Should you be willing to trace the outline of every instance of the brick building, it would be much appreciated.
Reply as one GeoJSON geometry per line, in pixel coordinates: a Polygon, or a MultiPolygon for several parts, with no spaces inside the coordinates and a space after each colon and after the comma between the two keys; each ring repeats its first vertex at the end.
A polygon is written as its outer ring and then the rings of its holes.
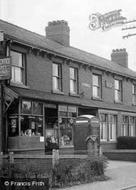
{"type": "Polygon", "coordinates": [[[120,49],[114,50],[111,54],[111,61],[93,54],[81,50],[70,46],[70,30],[66,21],[57,21],[49,22],[46,28],[46,35],[44,36],[37,34],[7,22],[0,20],[0,31],[3,31],[4,36],[4,40],[0,42],[0,58],[10,57],[11,66],[11,79],[3,81],[1,86],[2,90],[0,95],[4,97],[4,103],[0,102],[3,106],[0,116],[0,121],[1,151],[6,150],[18,152],[40,151],[44,152],[45,143],[47,138],[51,138],[52,141],[59,144],[60,150],[65,151],[65,150],[73,152],[74,148],[73,140],[74,136],[73,131],[73,121],[78,115],[87,114],[98,116],[100,120],[100,132],[101,146],[107,150],[116,148],[116,138],[119,136],[136,136],[136,73],[128,68],[128,55],[125,49],[120,49]]]}

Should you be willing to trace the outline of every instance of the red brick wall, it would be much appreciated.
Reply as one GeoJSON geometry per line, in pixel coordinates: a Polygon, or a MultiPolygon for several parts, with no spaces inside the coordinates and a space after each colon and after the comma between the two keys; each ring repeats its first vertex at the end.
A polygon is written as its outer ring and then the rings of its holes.
{"type": "MultiPolygon", "coordinates": [[[[47,92],[51,92],[52,90],[52,61],[48,59],[46,55],[43,57],[40,55],[36,55],[32,52],[28,53],[27,54],[27,85],[32,89],[34,89],[47,92]]],[[[79,91],[80,93],[84,92],[84,94],[83,98],[90,100],[92,96],[92,73],[93,71],[89,68],[83,66],[79,66],[78,64],[71,62],[68,64],[64,62],[64,60],[61,61],[61,58],[60,61],[62,65],[63,88],[63,91],[65,95],[69,95],[69,67],[72,66],[79,68],[79,91]]],[[[113,103],[114,103],[114,78],[113,74],[100,71],[99,72],[102,73],[102,98],[104,102],[113,103]],[[109,86],[109,87],[106,86],[106,82],[108,82],[109,86]]],[[[123,104],[131,106],[132,105],[132,101],[131,84],[130,80],[125,80],[127,79],[123,78],[123,104]]],[[[22,51],[24,52],[24,48],[22,51]]]]}
{"type": "Polygon", "coordinates": [[[30,52],[27,56],[27,85],[30,86],[31,89],[35,89],[37,90],[49,92],[51,91],[52,83],[52,74],[51,76],[52,70],[52,64],[50,60],[45,56],[44,58],[38,55],[30,54],[30,52]]]}

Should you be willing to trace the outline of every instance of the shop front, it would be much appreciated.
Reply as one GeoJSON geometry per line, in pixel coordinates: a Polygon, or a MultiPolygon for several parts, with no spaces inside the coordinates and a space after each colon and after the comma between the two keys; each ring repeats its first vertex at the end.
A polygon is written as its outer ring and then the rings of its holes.
{"type": "Polygon", "coordinates": [[[58,146],[60,150],[73,149],[73,124],[74,120],[77,116],[77,106],[55,104],[36,100],[26,99],[21,98],[13,102],[9,108],[7,113],[8,135],[7,139],[8,143],[8,150],[15,152],[26,152],[33,151],[46,152],[47,142],[49,142],[58,146]]]}

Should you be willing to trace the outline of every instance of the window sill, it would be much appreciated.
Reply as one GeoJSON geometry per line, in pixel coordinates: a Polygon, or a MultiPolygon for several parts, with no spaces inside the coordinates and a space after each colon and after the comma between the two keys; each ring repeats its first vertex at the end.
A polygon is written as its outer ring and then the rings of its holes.
{"type": "Polygon", "coordinates": [[[64,92],[57,90],[52,90],[52,93],[57,94],[64,95],[64,92]]]}
{"type": "Polygon", "coordinates": [[[104,140],[100,140],[100,143],[105,144],[109,144],[118,142],[115,140],[108,140],[110,141],[104,140]]]}
{"type": "Polygon", "coordinates": [[[79,94],[71,93],[70,91],[69,96],[77,97],[81,97],[80,96],[79,94]]]}
{"type": "Polygon", "coordinates": [[[123,104],[123,102],[121,101],[114,101],[115,104],[123,104]]]}
{"type": "Polygon", "coordinates": [[[66,148],[74,148],[74,145],[62,145],[64,146],[60,145],[60,148],[63,148],[61,149],[66,148]]]}
{"type": "Polygon", "coordinates": [[[90,98],[93,100],[99,101],[103,101],[103,99],[98,97],[99,98],[95,97],[90,98]]]}
{"type": "Polygon", "coordinates": [[[31,87],[25,85],[21,83],[18,83],[10,82],[10,85],[15,87],[26,88],[27,88],[27,89],[31,87]]]}

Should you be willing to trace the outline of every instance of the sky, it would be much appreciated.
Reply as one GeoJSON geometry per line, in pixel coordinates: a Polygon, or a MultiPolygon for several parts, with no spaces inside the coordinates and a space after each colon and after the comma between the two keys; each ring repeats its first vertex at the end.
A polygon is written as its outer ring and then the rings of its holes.
{"type": "MultiPolygon", "coordinates": [[[[122,31],[121,28],[123,27],[115,27],[108,31],[103,32],[101,29],[92,32],[89,28],[89,15],[96,13],[104,14],[111,11],[120,9],[122,10],[121,15],[127,18],[127,20],[131,20],[136,19],[136,0],[0,0],[0,19],[7,21],[27,29],[40,34],[45,35],[45,28],[48,24],[49,21],[58,20],[65,20],[68,22],[70,29],[70,45],[75,47],[97,55],[110,59],[110,56],[113,49],[117,49],[126,48],[128,53],[129,61],[129,68],[130,68],[136,71],[136,36],[131,37],[127,39],[122,39],[122,36],[131,33],[136,33],[136,30],[130,30],[122,31]]],[[[136,22],[130,25],[132,26],[136,25],[136,22]]]]}

